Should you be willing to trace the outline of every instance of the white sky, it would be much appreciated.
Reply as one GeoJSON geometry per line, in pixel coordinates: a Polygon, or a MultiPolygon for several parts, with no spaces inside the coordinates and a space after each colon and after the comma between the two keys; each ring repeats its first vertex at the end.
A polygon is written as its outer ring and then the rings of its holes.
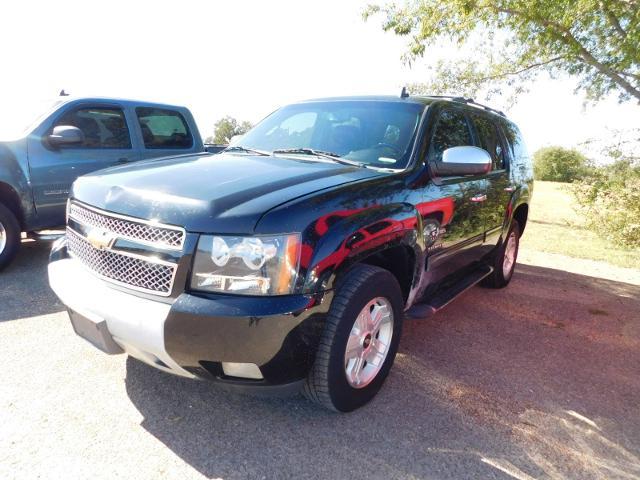
{"type": "MultiPolygon", "coordinates": [[[[399,94],[401,86],[424,78],[426,59],[411,70],[399,60],[407,40],[382,32],[378,19],[363,22],[361,12],[367,2],[362,0],[286,1],[111,0],[102,2],[61,0],[51,1],[5,0],[0,8],[3,26],[0,30],[1,59],[0,82],[0,126],[12,119],[11,111],[24,108],[26,98],[30,102],[55,96],[63,88],[75,95],[118,96],[186,105],[191,109],[204,136],[212,132],[214,121],[225,115],[255,122],[282,105],[302,99],[336,95],[381,94],[399,94]]],[[[584,109],[582,98],[573,94],[571,81],[541,80],[516,106],[506,112],[523,130],[531,150],[550,144],[572,146],[591,137],[606,135],[606,128],[626,128],[639,125],[640,107],[632,104],[621,106],[612,100],[584,109]]],[[[500,98],[491,103],[500,109],[500,98]]]]}

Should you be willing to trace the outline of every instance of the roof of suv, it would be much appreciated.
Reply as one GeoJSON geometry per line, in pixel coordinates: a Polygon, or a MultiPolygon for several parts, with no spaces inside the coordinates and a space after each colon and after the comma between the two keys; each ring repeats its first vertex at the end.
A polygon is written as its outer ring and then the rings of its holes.
{"type": "Polygon", "coordinates": [[[448,96],[410,95],[405,97],[390,95],[371,95],[369,96],[354,96],[332,97],[311,99],[300,102],[301,103],[332,101],[377,101],[407,103],[416,103],[426,105],[439,102],[453,103],[459,105],[466,105],[484,111],[506,117],[504,113],[499,110],[490,107],[476,102],[472,99],[459,96],[448,96]]]}

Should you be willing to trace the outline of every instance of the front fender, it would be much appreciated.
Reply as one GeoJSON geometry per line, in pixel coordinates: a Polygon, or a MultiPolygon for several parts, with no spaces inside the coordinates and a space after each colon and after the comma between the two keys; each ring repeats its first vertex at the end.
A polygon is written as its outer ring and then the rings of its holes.
{"type": "MultiPolygon", "coordinates": [[[[391,204],[389,205],[376,205],[365,208],[337,211],[321,217],[310,225],[303,234],[303,242],[301,262],[302,292],[307,293],[315,293],[332,289],[337,279],[353,265],[376,253],[398,246],[404,246],[412,253],[414,259],[423,258],[425,249],[421,218],[417,211],[411,204],[391,204]]],[[[417,261],[414,263],[413,282],[417,278],[418,272],[417,265],[421,263],[417,261]]]]}
{"type": "Polygon", "coordinates": [[[10,192],[17,200],[20,209],[21,219],[26,228],[34,219],[36,214],[33,202],[31,186],[29,179],[29,173],[27,156],[26,139],[20,139],[15,141],[5,142],[0,142],[0,185],[4,191],[10,192]]]}

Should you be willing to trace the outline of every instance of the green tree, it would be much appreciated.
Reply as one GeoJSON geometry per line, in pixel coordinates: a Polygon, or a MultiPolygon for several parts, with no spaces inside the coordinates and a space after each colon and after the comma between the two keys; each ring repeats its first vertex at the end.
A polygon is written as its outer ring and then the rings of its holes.
{"type": "Polygon", "coordinates": [[[524,85],[543,70],[552,74],[565,73],[578,78],[578,89],[584,91],[589,99],[595,101],[612,92],[617,92],[620,101],[640,100],[640,0],[404,0],[403,2],[369,6],[364,14],[365,19],[372,15],[383,15],[383,29],[411,38],[405,59],[410,62],[431,53],[428,49],[441,41],[450,41],[459,46],[461,51],[469,53],[465,58],[436,62],[432,79],[428,84],[412,85],[412,90],[446,93],[452,84],[458,94],[475,95],[479,92],[499,92],[506,86],[511,86],[515,95],[524,89],[524,85]]]}
{"type": "Polygon", "coordinates": [[[572,182],[582,178],[590,172],[591,165],[588,159],[581,153],[574,149],[567,149],[559,146],[543,147],[535,152],[533,158],[534,178],[537,180],[563,182],[572,182]]]}
{"type": "Polygon", "coordinates": [[[219,144],[228,144],[232,137],[236,135],[242,135],[252,128],[252,124],[247,121],[240,122],[231,116],[227,116],[217,121],[214,126],[214,132],[213,136],[209,136],[205,140],[206,143],[219,144]]]}
{"type": "Polygon", "coordinates": [[[640,248],[640,162],[626,158],[615,160],[612,164],[594,170],[590,175],[575,184],[573,191],[587,226],[602,237],[610,240],[616,244],[631,248],[640,248]]]}

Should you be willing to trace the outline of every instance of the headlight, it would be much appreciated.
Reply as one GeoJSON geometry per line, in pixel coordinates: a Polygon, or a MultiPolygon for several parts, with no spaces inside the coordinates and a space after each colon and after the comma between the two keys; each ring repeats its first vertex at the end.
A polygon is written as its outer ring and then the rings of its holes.
{"type": "Polygon", "coordinates": [[[301,246],[299,234],[289,235],[240,237],[242,236],[222,236],[202,235],[199,240],[194,262],[191,288],[196,290],[251,295],[279,295],[292,293],[297,277],[301,246]]]}

